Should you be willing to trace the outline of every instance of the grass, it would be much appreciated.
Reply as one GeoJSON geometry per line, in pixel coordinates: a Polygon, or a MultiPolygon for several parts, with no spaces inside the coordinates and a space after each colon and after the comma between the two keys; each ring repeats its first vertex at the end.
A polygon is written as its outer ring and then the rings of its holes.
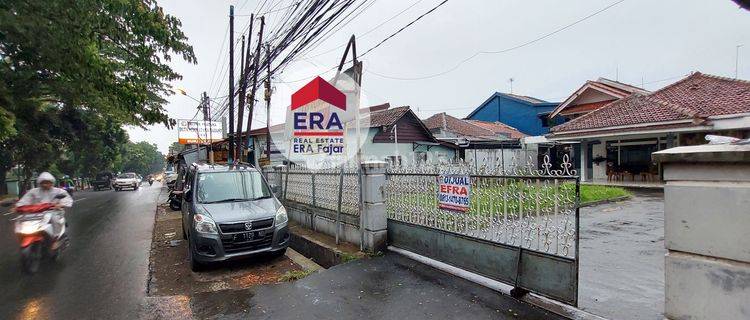
{"type": "Polygon", "coordinates": [[[595,185],[580,185],[580,202],[583,204],[595,202],[605,200],[610,200],[623,197],[627,197],[631,196],[631,193],[625,189],[620,187],[605,186],[595,185]]]}
{"type": "MultiPolygon", "coordinates": [[[[542,214],[553,212],[556,204],[555,197],[559,198],[557,205],[559,209],[571,208],[575,200],[575,183],[567,182],[558,184],[550,183],[538,183],[531,181],[503,181],[495,179],[486,181],[478,180],[471,190],[470,208],[467,214],[477,214],[484,215],[502,212],[519,212],[519,207],[523,207],[523,212],[535,212],[539,210],[542,214]]],[[[623,188],[607,186],[587,185],[580,185],[580,204],[584,204],[630,196],[629,192],[623,188]]],[[[422,189],[422,191],[407,193],[388,199],[392,201],[403,202],[402,207],[411,207],[436,208],[438,204],[436,193],[422,189]]]]}
{"type": "Polygon", "coordinates": [[[342,252],[338,254],[340,255],[341,263],[345,263],[351,261],[359,259],[360,258],[356,255],[346,252],[342,252]]]}
{"type": "Polygon", "coordinates": [[[280,277],[279,280],[283,282],[289,282],[298,280],[304,278],[314,272],[314,270],[293,270],[287,272],[280,277]]]}

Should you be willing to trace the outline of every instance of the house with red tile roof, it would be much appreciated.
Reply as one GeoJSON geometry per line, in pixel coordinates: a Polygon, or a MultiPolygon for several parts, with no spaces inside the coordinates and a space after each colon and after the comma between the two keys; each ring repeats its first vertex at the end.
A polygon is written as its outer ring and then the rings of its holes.
{"type": "Polygon", "coordinates": [[[583,85],[562,102],[549,114],[549,118],[561,117],[567,120],[573,119],[597,109],[607,104],[623,98],[634,93],[647,94],[651,93],[644,89],[616,81],[604,78],[586,81],[583,85]]]}
{"type": "Polygon", "coordinates": [[[437,139],[426,126],[408,106],[391,108],[387,103],[388,109],[381,106],[370,107],[369,112],[362,118],[361,122],[365,136],[365,141],[361,148],[363,157],[367,159],[385,160],[394,163],[400,163],[429,162],[433,163],[453,161],[456,157],[457,146],[437,139]]]}
{"type": "MultiPolygon", "coordinates": [[[[364,142],[361,147],[363,160],[383,160],[398,163],[413,163],[414,161],[445,162],[454,160],[458,146],[436,139],[430,131],[411,109],[407,106],[391,108],[390,104],[386,103],[361,109],[360,129],[364,142]]],[[[264,164],[269,163],[265,158],[266,141],[269,131],[264,127],[251,130],[249,134],[243,131],[243,141],[249,145],[247,156],[250,162],[264,164]]],[[[280,164],[286,159],[281,152],[284,142],[277,142],[284,134],[285,124],[271,125],[271,164],[280,164]]],[[[348,136],[355,136],[356,121],[345,124],[349,131],[348,136]]],[[[228,139],[223,141],[215,143],[215,149],[220,150],[228,149],[228,139]]],[[[226,161],[226,154],[219,152],[222,158],[226,161]]]]}
{"type": "MultiPolygon", "coordinates": [[[[660,175],[660,168],[651,159],[651,153],[662,149],[683,145],[706,144],[705,135],[712,134],[744,138],[750,137],[750,81],[727,78],[695,72],[685,78],[652,93],[635,90],[624,97],[608,102],[551,129],[548,139],[559,142],[571,142],[580,143],[580,167],[585,169],[580,171],[583,180],[602,180],[611,179],[634,180],[657,180],[660,175]]],[[[556,114],[565,114],[567,109],[563,106],[556,114]]]]}
{"type": "Polygon", "coordinates": [[[519,139],[528,136],[514,128],[499,122],[461,119],[451,116],[443,112],[422,120],[425,125],[438,140],[455,145],[458,150],[458,158],[478,166],[488,166],[492,167],[503,166],[506,162],[508,166],[512,163],[512,159],[522,147],[519,139]]]}

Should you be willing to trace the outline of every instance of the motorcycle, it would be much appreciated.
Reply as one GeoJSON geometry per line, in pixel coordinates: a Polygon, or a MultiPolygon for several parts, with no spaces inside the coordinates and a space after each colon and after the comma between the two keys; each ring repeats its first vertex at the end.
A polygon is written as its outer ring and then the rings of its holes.
{"type": "Polygon", "coordinates": [[[171,189],[169,195],[168,201],[170,209],[177,211],[181,210],[182,195],[182,191],[175,190],[171,189]]]}
{"type": "MultiPolygon", "coordinates": [[[[62,257],[63,250],[69,246],[69,240],[66,234],[66,225],[64,215],[62,210],[54,209],[55,203],[41,203],[39,204],[20,206],[15,209],[19,216],[13,219],[15,222],[15,232],[19,239],[22,269],[27,273],[32,274],[38,271],[43,258],[47,257],[55,261],[59,261],[62,257]],[[55,232],[52,221],[55,217],[60,218],[60,228],[59,232],[55,232]]],[[[65,195],[61,194],[54,198],[58,200],[66,197],[65,195]]]]}
{"type": "Polygon", "coordinates": [[[149,187],[150,186],[153,184],[154,180],[154,178],[148,178],[149,187]]]}

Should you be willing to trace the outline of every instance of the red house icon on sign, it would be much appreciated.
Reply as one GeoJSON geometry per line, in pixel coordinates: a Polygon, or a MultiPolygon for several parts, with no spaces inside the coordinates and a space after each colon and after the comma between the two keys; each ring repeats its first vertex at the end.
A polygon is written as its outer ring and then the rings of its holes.
{"type": "Polygon", "coordinates": [[[317,100],[321,100],[330,104],[342,110],[346,110],[346,98],[345,94],[323,79],[318,76],[310,82],[291,95],[291,110],[294,110],[317,100]]]}

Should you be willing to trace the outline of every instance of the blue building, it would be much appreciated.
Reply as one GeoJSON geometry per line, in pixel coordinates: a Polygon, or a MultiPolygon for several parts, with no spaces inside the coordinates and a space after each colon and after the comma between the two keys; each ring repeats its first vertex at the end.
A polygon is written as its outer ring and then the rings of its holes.
{"type": "Polygon", "coordinates": [[[549,102],[535,98],[526,96],[496,92],[486,100],[477,108],[466,117],[466,119],[493,122],[500,122],[515,128],[525,134],[532,136],[537,136],[549,133],[549,128],[557,124],[550,121],[547,117],[551,111],[555,109],[559,104],[558,102],[549,102]]]}

